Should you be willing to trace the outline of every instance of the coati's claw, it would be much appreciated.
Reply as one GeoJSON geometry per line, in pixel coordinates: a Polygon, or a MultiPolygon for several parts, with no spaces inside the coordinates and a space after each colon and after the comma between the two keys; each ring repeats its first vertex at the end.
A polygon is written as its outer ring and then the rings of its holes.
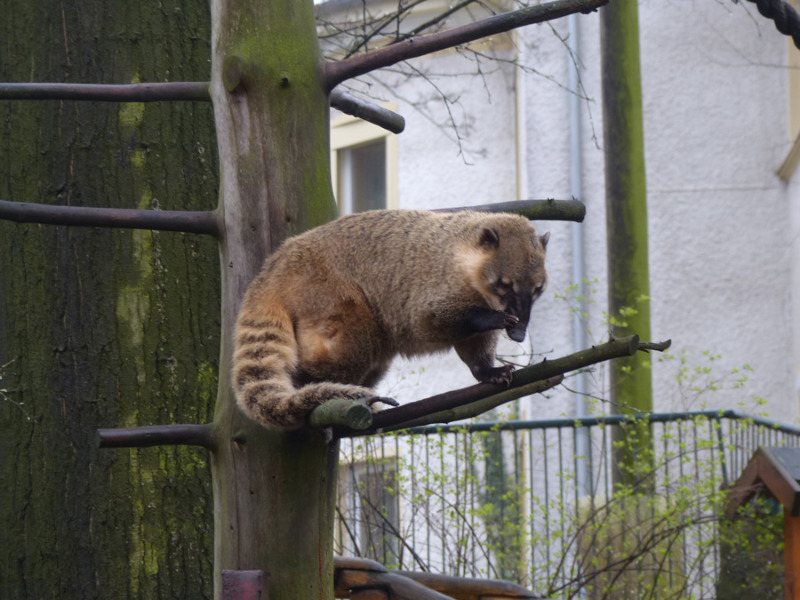
{"type": "Polygon", "coordinates": [[[378,403],[385,404],[390,406],[395,407],[399,406],[399,403],[395,399],[388,397],[373,397],[368,400],[367,404],[371,407],[378,403]]]}
{"type": "Polygon", "coordinates": [[[504,313],[504,318],[503,327],[506,328],[516,326],[519,322],[519,318],[512,314],[508,313],[504,313]]]}
{"type": "Polygon", "coordinates": [[[514,367],[513,365],[504,365],[506,366],[493,368],[487,371],[481,381],[485,383],[493,383],[507,386],[511,384],[513,375],[514,367]]]}

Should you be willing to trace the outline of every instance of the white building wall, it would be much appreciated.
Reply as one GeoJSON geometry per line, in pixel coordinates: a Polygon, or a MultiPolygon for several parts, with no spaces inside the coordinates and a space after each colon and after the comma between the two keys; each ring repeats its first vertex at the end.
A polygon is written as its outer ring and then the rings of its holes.
{"type": "MultiPolygon", "coordinates": [[[[654,363],[654,404],[657,411],[713,407],[763,410],[776,419],[793,423],[798,417],[796,332],[800,331],[792,300],[800,298],[796,260],[800,235],[800,193],[797,174],[787,186],[775,173],[791,146],[788,111],[787,40],[749,4],[706,0],[640,0],[640,18],[650,243],[652,338],[673,340],[672,355],[685,353],[688,369],[709,366],[721,390],[696,397],[691,391],[682,396],[675,380],[678,360],[654,363]],[[744,389],[734,389],[732,371],[746,364],[753,368],[744,389]],[[767,399],[766,409],[754,407],[753,395],[767,399]],[[719,358],[709,362],[704,350],[719,358]]],[[[401,208],[451,206],[517,199],[513,68],[495,66],[484,82],[474,77],[437,77],[435,85],[460,98],[454,113],[463,130],[467,161],[459,153],[451,131],[439,129],[400,99],[398,109],[407,118],[407,129],[399,138],[399,195],[401,208]]],[[[522,30],[528,62],[539,74],[526,74],[523,118],[527,142],[522,163],[529,197],[569,198],[567,52],[548,24],[522,30]]],[[[604,341],[606,270],[601,85],[598,16],[580,17],[582,80],[588,99],[583,105],[583,190],[588,215],[582,228],[586,247],[585,271],[593,289],[589,323],[593,339],[604,341]]],[[[537,222],[537,230],[553,232],[548,253],[549,289],[534,309],[531,332],[536,360],[572,352],[571,316],[567,303],[556,298],[571,284],[570,224],[537,222]]],[[[380,388],[405,402],[473,383],[466,367],[453,355],[408,363],[401,360],[380,388]]],[[[527,417],[573,415],[572,396],[564,390],[530,400],[527,417]]],[[[439,74],[464,70],[464,60],[452,53],[421,61],[439,74]]],[[[400,95],[410,100],[435,93],[428,85],[416,83],[398,87],[400,95]]],[[[602,370],[595,374],[597,395],[603,396],[602,370]]],[[[503,346],[508,352],[529,351],[527,344],[503,346]]],[[[552,24],[562,36],[567,33],[564,20],[552,24]]]]}

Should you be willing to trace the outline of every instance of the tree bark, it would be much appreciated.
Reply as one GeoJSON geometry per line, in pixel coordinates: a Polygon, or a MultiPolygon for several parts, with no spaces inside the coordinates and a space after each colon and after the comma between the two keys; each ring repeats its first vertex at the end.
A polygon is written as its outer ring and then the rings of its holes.
{"type": "Polygon", "coordinates": [[[215,575],[217,596],[221,593],[220,570],[263,570],[270,575],[270,600],[294,600],[298,598],[333,599],[333,522],[338,445],[322,430],[268,431],[245,416],[235,405],[230,380],[232,343],[236,314],[244,293],[266,256],[286,238],[337,216],[330,179],[328,98],[323,79],[312,2],[292,0],[247,3],[228,0],[212,1],[213,45],[211,94],[215,112],[221,171],[220,205],[224,222],[221,252],[222,276],[222,337],[219,393],[216,410],[217,445],[213,457],[215,509],[215,575]]]}
{"type": "MultiPolygon", "coordinates": [[[[96,448],[96,428],[173,423],[204,423],[211,419],[217,385],[219,290],[216,243],[209,237],[178,234],[0,223],[0,363],[8,400],[0,400],[0,597],[12,599],[204,598],[212,595],[212,505],[207,451],[180,446],[116,451],[96,448]]],[[[134,209],[213,210],[218,179],[212,108],[208,103],[103,104],[53,101],[34,102],[2,101],[0,109],[0,198],[74,206],[111,206],[134,209]]],[[[0,23],[0,80],[120,83],[173,79],[204,80],[209,78],[209,14],[204,6],[169,0],[157,4],[115,1],[68,3],[7,0],[0,23]]]]}

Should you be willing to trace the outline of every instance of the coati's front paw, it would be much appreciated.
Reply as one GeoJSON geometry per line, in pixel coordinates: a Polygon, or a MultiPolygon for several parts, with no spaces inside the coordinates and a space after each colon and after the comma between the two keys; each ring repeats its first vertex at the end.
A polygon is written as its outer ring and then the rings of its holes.
{"type": "Polygon", "coordinates": [[[475,374],[476,377],[480,382],[498,384],[507,386],[511,384],[514,369],[514,365],[506,365],[504,366],[485,369],[475,374]]]}

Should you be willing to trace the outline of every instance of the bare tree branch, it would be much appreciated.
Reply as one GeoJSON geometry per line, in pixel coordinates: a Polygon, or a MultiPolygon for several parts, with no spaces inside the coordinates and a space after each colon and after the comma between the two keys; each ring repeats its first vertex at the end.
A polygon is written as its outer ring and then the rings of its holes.
{"type": "MultiPolygon", "coordinates": [[[[127,102],[195,101],[210,102],[209,82],[158,82],[156,83],[124,84],[120,85],[63,83],[0,83],[0,100],[65,100],[88,101],[127,102]]],[[[330,96],[330,105],[344,113],[355,116],[395,133],[400,133],[405,128],[405,121],[400,115],[344,92],[333,91],[330,96]]]]}
{"type": "MultiPolygon", "coordinates": [[[[543,361],[514,372],[511,385],[507,387],[496,384],[481,383],[448,392],[380,412],[374,415],[372,428],[357,431],[337,430],[334,434],[342,437],[352,437],[372,434],[391,429],[404,428],[409,423],[413,423],[437,413],[450,414],[445,412],[466,405],[531,384],[538,384],[551,378],[601,362],[616,358],[633,355],[643,347],[637,335],[617,339],[556,359],[543,361]]],[[[644,342],[646,348],[653,349],[653,344],[644,342]]],[[[514,399],[514,393],[508,393],[508,401],[514,399]]],[[[664,342],[664,348],[668,347],[669,342],[664,342]]]]}
{"type": "Polygon", "coordinates": [[[157,82],[119,85],[61,83],[0,83],[0,99],[9,100],[69,100],[92,101],[129,102],[186,101],[210,101],[209,82],[157,82]]]}
{"type": "Polygon", "coordinates": [[[326,63],[326,75],[328,89],[332,89],[343,81],[398,62],[467,43],[481,38],[505,32],[522,26],[554,19],[578,12],[590,12],[607,3],[609,0],[557,0],[545,4],[537,5],[491,17],[471,24],[432,34],[409,39],[340,61],[326,63]]]}
{"type": "Polygon", "coordinates": [[[214,449],[213,426],[206,424],[183,424],[181,425],[169,425],[128,428],[98,429],[97,434],[98,448],[149,447],[159,445],[194,445],[210,449],[214,449]]]}
{"type": "Polygon", "coordinates": [[[522,397],[544,392],[560,384],[563,380],[563,375],[557,375],[547,379],[512,388],[465,405],[455,407],[381,429],[381,434],[396,430],[435,424],[444,424],[472,418],[487,412],[497,407],[522,397]]]}
{"type": "Polygon", "coordinates": [[[352,115],[379,126],[393,133],[398,134],[402,132],[405,128],[405,119],[400,115],[394,112],[358,98],[348,93],[338,90],[332,90],[330,94],[330,105],[340,111],[347,114],[352,115]]]}
{"type": "Polygon", "coordinates": [[[19,223],[35,223],[57,225],[144,229],[204,234],[220,237],[221,228],[217,211],[170,211],[106,208],[63,206],[58,206],[0,200],[0,219],[13,221],[19,223]]]}
{"type": "Polygon", "coordinates": [[[444,209],[435,209],[435,212],[454,212],[468,210],[483,212],[507,212],[521,215],[526,217],[530,220],[550,220],[582,222],[585,216],[586,210],[582,202],[575,200],[565,200],[545,199],[543,200],[522,200],[444,209]]]}
{"type": "MultiPolygon", "coordinates": [[[[544,361],[516,371],[510,386],[482,383],[437,395],[378,413],[373,418],[372,428],[355,431],[341,427],[335,428],[335,435],[342,437],[356,437],[419,425],[471,417],[524,395],[540,392],[559,384],[565,373],[618,357],[629,356],[640,350],[664,350],[670,346],[670,340],[658,343],[640,342],[637,335],[614,340],[557,359],[544,361]]],[[[124,429],[98,429],[98,445],[103,448],[142,447],[157,445],[196,445],[213,449],[213,424],[148,426],[124,429]]],[[[338,423],[343,419],[333,416],[333,422],[338,423]]],[[[334,412],[341,412],[339,405],[334,412]]]]}

